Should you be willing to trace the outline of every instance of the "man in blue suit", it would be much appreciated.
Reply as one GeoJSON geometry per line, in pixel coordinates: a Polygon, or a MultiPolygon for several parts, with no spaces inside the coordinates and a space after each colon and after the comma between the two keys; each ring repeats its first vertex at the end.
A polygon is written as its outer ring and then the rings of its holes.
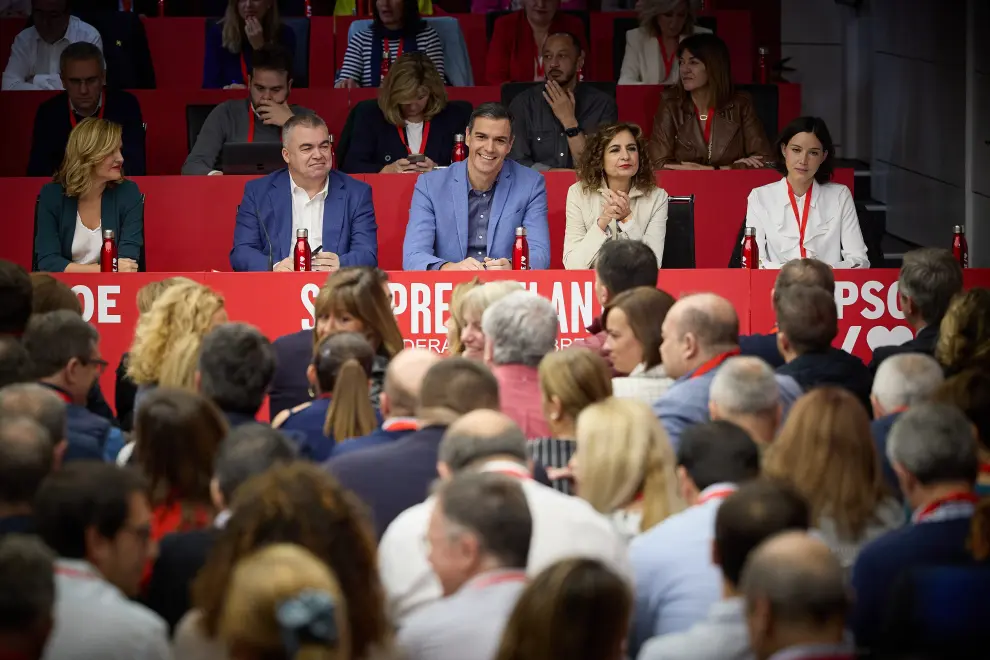
{"type": "Polygon", "coordinates": [[[292,257],[298,229],[307,229],[310,247],[314,250],[322,246],[322,251],[313,257],[312,268],[316,271],[334,271],[343,266],[377,266],[377,230],[370,186],[332,169],[329,133],[325,122],[315,114],[295,115],[284,124],[282,132],[283,156],[288,168],[246,183],[243,200],[238,209],[230,261],[234,271],[293,271],[292,257]]]}
{"type": "Polygon", "coordinates": [[[500,103],[484,103],[473,111],[467,127],[468,160],[421,176],[415,186],[403,248],[403,270],[508,270],[512,268],[511,259],[516,229],[523,226],[527,233],[531,269],[547,269],[550,261],[545,181],[539,173],[506,159],[513,142],[511,114],[500,103]]]}

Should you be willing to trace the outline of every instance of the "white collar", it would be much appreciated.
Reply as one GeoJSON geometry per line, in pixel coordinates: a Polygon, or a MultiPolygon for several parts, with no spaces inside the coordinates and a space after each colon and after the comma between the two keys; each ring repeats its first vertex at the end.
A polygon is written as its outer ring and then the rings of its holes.
{"type": "Polygon", "coordinates": [[[104,88],[101,92],[99,99],[98,104],[93,112],[89,115],[84,115],[76,109],[70,98],[69,101],[70,108],[72,112],[78,115],[86,117],[92,117],[97,115],[99,111],[102,106],[105,90],[104,88]]]}
{"type": "Polygon", "coordinates": [[[329,173],[328,173],[322,188],[313,198],[309,198],[308,193],[295,183],[290,172],[289,174],[290,178],[290,192],[294,197],[297,190],[303,191],[309,201],[318,197],[325,200],[328,193],[329,177],[330,179],[329,173]]]}
{"type": "Polygon", "coordinates": [[[55,46],[64,41],[68,43],[73,43],[69,36],[70,32],[78,20],[75,16],[70,16],[65,32],[61,38],[50,44],[42,38],[37,30],[36,26],[32,25],[30,29],[34,29],[35,31],[37,40],[43,44],[50,46],[55,46]]]}
{"type": "MultiPolygon", "coordinates": [[[[779,183],[779,196],[781,199],[781,205],[790,209],[790,198],[788,194],[788,185],[786,175],[779,183]]],[[[811,194],[811,200],[810,205],[817,208],[817,203],[820,197],[822,184],[814,181],[807,194],[811,194]]]]}

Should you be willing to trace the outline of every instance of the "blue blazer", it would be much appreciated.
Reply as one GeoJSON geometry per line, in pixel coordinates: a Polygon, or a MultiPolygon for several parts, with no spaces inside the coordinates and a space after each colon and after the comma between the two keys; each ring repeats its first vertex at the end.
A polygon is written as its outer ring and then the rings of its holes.
{"type": "MultiPolygon", "coordinates": [[[[222,26],[216,21],[210,20],[206,29],[204,66],[202,87],[206,89],[218,89],[233,83],[248,85],[243,78],[241,67],[241,53],[232,53],[222,45],[222,26]]],[[[296,37],[294,31],[284,23],[280,23],[276,42],[282,46],[295,58],[296,52],[296,37]]],[[[245,36],[242,40],[242,51],[249,76],[253,70],[253,49],[245,36]]]]}
{"type": "MultiPolygon", "coordinates": [[[[468,182],[466,161],[419,176],[415,185],[403,249],[403,270],[434,270],[449,262],[458,262],[466,259],[468,247],[468,182]]],[[[532,270],[549,268],[550,256],[546,189],[543,175],[506,159],[498,178],[488,226],[487,251],[489,257],[511,259],[516,227],[526,227],[532,270]]]]}
{"type": "MultiPolygon", "coordinates": [[[[41,189],[38,204],[34,254],[38,271],[63,272],[71,262],[72,245],[75,232],[78,203],[77,198],[66,196],[60,183],[48,183],[41,189]]],[[[108,186],[104,191],[101,202],[101,223],[103,229],[113,230],[117,242],[118,256],[138,261],[143,243],[143,203],[140,191],[133,181],[125,180],[112,187],[108,186]]]]}
{"type": "MultiPolygon", "coordinates": [[[[250,181],[246,184],[243,198],[237,212],[230,262],[234,271],[267,271],[276,263],[288,257],[294,243],[292,232],[292,206],[289,174],[287,169],[281,169],[262,178],[250,181]]],[[[327,196],[324,207],[323,250],[339,255],[340,266],[377,266],[377,228],[370,186],[336,170],[331,170],[327,196]]]]}

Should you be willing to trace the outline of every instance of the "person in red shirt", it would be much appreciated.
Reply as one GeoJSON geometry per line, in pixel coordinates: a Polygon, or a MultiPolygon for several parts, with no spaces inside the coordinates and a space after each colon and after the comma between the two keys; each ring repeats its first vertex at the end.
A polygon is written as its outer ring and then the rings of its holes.
{"type": "Polygon", "coordinates": [[[542,46],[548,35],[563,32],[579,35],[587,60],[586,26],[579,17],[559,12],[560,0],[524,0],[524,9],[507,15],[496,20],[487,53],[486,66],[486,77],[489,85],[499,85],[506,82],[519,82],[545,79],[541,58],[542,46]]]}

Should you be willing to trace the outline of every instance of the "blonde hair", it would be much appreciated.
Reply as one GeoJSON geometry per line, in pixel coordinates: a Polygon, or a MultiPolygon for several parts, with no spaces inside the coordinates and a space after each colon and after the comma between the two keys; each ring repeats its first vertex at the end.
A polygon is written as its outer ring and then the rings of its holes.
{"type": "Polygon", "coordinates": [[[815,525],[823,515],[834,519],[839,535],[845,540],[857,540],[875,515],[875,511],[885,495],[879,458],[873,441],[866,409],[851,393],[839,387],[819,387],[804,395],[794,404],[778,437],[768,448],[764,456],[763,469],[765,476],[786,481],[808,501],[815,525]]]}
{"type": "Polygon", "coordinates": [[[512,293],[525,289],[520,283],[513,280],[499,280],[485,283],[471,290],[465,295],[461,304],[461,318],[470,315],[480,321],[485,310],[494,303],[512,293]]]}
{"type": "MultiPolygon", "coordinates": [[[[224,16],[219,22],[222,30],[222,44],[230,53],[241,54],[244,36],[245,24],[237,9],[238,0],[229,0],[224,16]]],[[[266,44],[273,43],[277,37],[278,28],[280,23],[278,8],[276,0],[271,0],[267,12],[261,19],[262,29],[266,44]]],[[[249,81],[244,80],[245,85],[249,81]]]]}
{"type": "Polygon", "coordinates": [[[181,282],[193,282],[188,278],[177,276],[158,281],[151,282],[140,288],[137,294],[136,301],[139,314],[145,314],[149,312],[154,303],[166,289],[175,284],[181,282]]]}
{"type": "Polygon", "coordinates": [[[684,26],[681,32],[682,35],[693,35],[696,20],[694,0],[643,0],[640,4],[639,16],[640,24],[651,36],[657,36],[658,31],[656,21],[659,16],[666,13],[675,11],[679,5],[684,4],[687,14],[684,26]]]}
{"type": "Polygon", "coordinates": [[[202,339],[213,326],[213,317],[224,308],[224,299],[218,293],[199,283],[184,279],[168,287],[153,304],[147,314],[140,314],[129,356],[127,374],[138,385],[158,385],[192,390],[202,339]]]}
{"type": "Polygon", "coordinates": [[[584,347],[573,347],[549,353],[541,360],[538,371],[540,389],[545,400],[559,399],[563,414],[573,421],[587,406],[606,399],[612,396],[611,374],[608,365],[598,353],[584,347]]]}
{"type": "Polygon", "coordinates": [[[977,367],[985,369],[990,368],[990,290],[983,288],[974,288],[957,294],[951,301],[947,311],[941,322],[935,352],[935,357],[950,376],[969,368],[977,367]]]}
{"type": "Polygon", "coordinates": [[[461,341],[461,332],[464,326],[463,313],[463,301],[467,294],[482,284],[478,277],[474,277],[472,280],[458,284],[453,289],[449,305],[448,338],[448,355],[456,356],[464,353],[464,346],[461,341]]]}
{"type": "Polygon", "coordinates": [[[611,397],[587,407],[578,415],[576,432],[579,476],[577,487],[579,496],[603,514],[610,514],[630,504],[640,495],[643,500],[643,514],[640,532],[644,532],[681,509],[682,504],[676,490],[675,456],[667,434],[648,405],[638,400],[611,397]]]}
{"type": "Polygon", "coordinates": [[[443,110],[447,103],[447,96],[443,81],[431,59],[425,53],[414,52],[404,54],[395,61],[378,92],[378,104],[387,121],[396,126],[406,125],[399,105],[416,101],[420,95],[420,89],[425,88],[430,98],[424,111],[424,121],[429,121],[443,110]]]}
{"type": "MultiPolygon", "coordinates": [[[[65,196],[78,197],[88,191],[92,183],[94,169],[122,146],[122,128],[120,124],[97,118],[90,117],[81,121],[70,133],[62,163],[53,180],[64,188],[65,196]]],[[[107,186],[111,187],[124,180],[122,175],[117,182],[108,182],[107,186]]]]}
{"type": "Polygon", "coordinates": [[[350,631],[346,602],[337,578],[329,567],[306,549],[297,545],[282,543],[268,546],[245,558],[237,563],[227,592],[219,629],[220,637],[229,649],[246,648],[266,658],[289,657],[277,613],[282,604],[305,594],[314,593],[320,597],[329,597],[332,608],[334,638],[330,643],[300,638],[298,651],[292,656],[292,660],[349,660],[351,656],[350,631]]]}

